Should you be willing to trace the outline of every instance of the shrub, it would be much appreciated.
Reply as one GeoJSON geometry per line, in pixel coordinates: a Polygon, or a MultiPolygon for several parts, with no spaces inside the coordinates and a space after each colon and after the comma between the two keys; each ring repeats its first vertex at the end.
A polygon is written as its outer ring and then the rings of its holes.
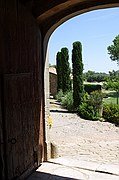
{"type": "Polygon", "coordinates": [[[97,90],[101,90],[101,85],[97,84],[84,84],[84,88],[85,92],[86,92],[90,94],[92,92],[97,90]]]}
{"type": "Polygon", "coordinates": [[[100,116],[102,116],[102,112],[103,100],[104,94],[100,91],[94,91],[90,94],[89,99],[89,104],[93,106],[94,108],[94,110],[95,108],[97,112],[98,111],[100,116]]]}
{"type": "Polygon", "coordinates": [[[110,103],[111,104],[104,104],[103,109],[103,118],[107,121],[113,123],[117,125],[119,125],[119,105],[110,103]]]}
{"type": "Polygon", "coordinates": [[[66,107],[69,111],[72,111],[73,109],[73,95],[72,91],[68,91],[70,92],[67,92],[64,96],[61,101],[62,105],[66,107]]]}
{"type": "Polygon", "coordinates": [[[94,108],[94,107],[90,105],[87,103],[82,103],[79,107],[78,109],[78,113],[82,118],[90,120],[97,120],[99,118],[98,113],[94,108]]]}
{"type": "Polygon", "coordinates": [[[55,97],[58,101],[61,101],[64,95],[64,94],[62,90],[60,90],[55,97]]]}
{"type": "Polygon", "coordinates": [[[102,99],[103,99],[101,91],[95,91],[90,94],[92,95],[88,95],[87,92],[84,96],[84,100],[83,103],[79,106],[78,111],[78,113],[82,118],[95,120],[99,119],[101,116],[101,110],[100,110],[102,106],[102,99]]]}

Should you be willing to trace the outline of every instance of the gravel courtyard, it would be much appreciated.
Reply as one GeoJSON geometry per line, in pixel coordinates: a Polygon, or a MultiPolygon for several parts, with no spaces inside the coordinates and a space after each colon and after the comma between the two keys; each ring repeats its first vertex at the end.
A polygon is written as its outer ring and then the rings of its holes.
{"type": "Polygon", "coordinates": [[[96,161],[106,163],[108,162],[112,164],[116,164],[119,165],[119,127],[117,127],[113,124],[107,122],[93,121],[86,120],[82,119],[74,113],[69,113],[64,109],[60,109],[62,108],[58,105],[57,105],[56,101],[52,100],[50,107],[51,112],[50,113],[51,116],[53,121],[53,125],[51,129],[50,130],[50,140],[55,147],[57,149],[55,149],[57,153],[57,157],[69,157],[82,160],[92,161],[96,161]]]}

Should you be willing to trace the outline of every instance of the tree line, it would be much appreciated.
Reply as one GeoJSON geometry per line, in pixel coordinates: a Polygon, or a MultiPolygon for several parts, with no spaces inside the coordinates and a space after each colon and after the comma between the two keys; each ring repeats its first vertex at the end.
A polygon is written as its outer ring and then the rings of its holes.
{"type": "Polygon", "coordinates": [[[100,72],[90,71],[89,69],[89,71],[84,73],[84,81],[89,82],[102,82],[107,81],[107,79],[111,78],[111,79],[118,76],[119,72],[119,70],[115,71],[116,70],[109,71],[108,73],[100,72]]]}

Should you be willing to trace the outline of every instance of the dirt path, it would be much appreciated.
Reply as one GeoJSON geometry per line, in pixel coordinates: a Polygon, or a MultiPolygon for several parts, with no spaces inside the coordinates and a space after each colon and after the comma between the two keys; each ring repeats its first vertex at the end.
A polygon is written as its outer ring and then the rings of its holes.
{"type": "Polygon", "coordinates": [[[51,129],[50,130],[50,137],[51,141],[57,148],[57,156],[60,157],[68,157],[90,161],[96,161],[105,163],[108,162],[112,164],[119,164],[119,127],[117,127],[113,124],[107,122],[91,121],[82,119],[78,116],[77,115],[72,113],[68,113],[66,110],[61,108],[61,107],[56,101],[52,100],[50,106],[51,111],[50,114],[52,117],[53,121],[53,125],[51,129]]]}

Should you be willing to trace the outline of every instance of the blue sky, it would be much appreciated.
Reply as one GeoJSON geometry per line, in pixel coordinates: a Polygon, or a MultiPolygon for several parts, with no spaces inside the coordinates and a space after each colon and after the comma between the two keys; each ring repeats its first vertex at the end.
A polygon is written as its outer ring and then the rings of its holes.
{"type": "Polygon", "coordinates": [[[93,11],[82,14],[71,19],[67,21],[58,27],[53,33],[50,38],[49,43],[49,63],[52,64],[56,64],[56,53],[62,49],[60,48],[67,47],[69,51],[69,60],[71,66],[71,60],[72,46],[73,42],[78,41],[82,42],[82,55],[84,66],[84,72],[91,70],[97,72],[104,72],[108,73],[110,71],[119,69],[119,67],[116,62],[111,61],[107,51],[107,47],[112,44],[113,39],[119,34],[119,8],[107,8],[109,9],[97,10],[93,11]]]}

